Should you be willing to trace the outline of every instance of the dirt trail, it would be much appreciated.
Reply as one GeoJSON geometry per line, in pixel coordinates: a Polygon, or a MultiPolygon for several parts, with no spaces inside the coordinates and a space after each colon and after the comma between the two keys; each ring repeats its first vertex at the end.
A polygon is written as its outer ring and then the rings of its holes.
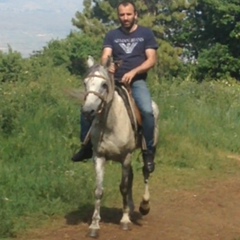
{"type": "MultiPolygon", "coordinates": [[[[136,211],[133,217],[132,231],[125,231],[121,230],[118,224],[121,217],[121,209],[103,208],[102,213],[101,230],[99,240],[240,240],[240,177],[236,177],[224,182],[209,182],[202,187],[191,191],[174,191],[152,192],[151,210],[148,216],[142,217],[136,211]]],[[[87,236],[88,230],[88,222],[91,215],[91,211],[89,211],[89,216],[80,216],[80,211],[68,215],[64,220],[58,221],[51,227],[47,229],[40,229],[30,233],[20,240],[37,240],[41,239],[48,240],[80,240],[91,239],[87,236]]]]}

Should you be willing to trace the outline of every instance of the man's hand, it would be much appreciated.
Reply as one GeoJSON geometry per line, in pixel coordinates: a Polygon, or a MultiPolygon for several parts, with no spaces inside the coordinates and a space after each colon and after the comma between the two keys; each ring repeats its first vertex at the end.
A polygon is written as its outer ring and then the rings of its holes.
{"type": "Polygon", "coordinates": [[[112,62],[108,68],[109,73],[114,74],[115,74],[116,68],[114,62],[113,64],[112,62]]]}
{"type": "Polygon", "coordinates": [[[130,84],[135,76],[136,76],[137,73],[134,69],[130,71],[123,75],[122,80],[122,82],[126,84],[130,84]]]}

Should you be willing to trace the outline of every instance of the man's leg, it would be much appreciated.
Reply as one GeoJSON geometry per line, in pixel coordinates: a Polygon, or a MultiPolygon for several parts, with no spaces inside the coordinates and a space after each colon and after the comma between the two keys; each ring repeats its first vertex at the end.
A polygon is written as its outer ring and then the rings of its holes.
{"type": "Polygon", "coordinates": [[[80,150],[72,157],[72,161],[76,162],[80,162],[86,160],[84,159],[88,159],[92,157],[92,145],[90,140],[88,136],[88,132],[89,132],[91,126],[91,122],[89,121],[81,114],[80,120],[81,132],[80,139],[82,143],[82,146],[80,150]]]}
{"type": "Polygon", "coordinates": [[[150,173],[154,171],[155,166],[154,162],[155,152],[156,149],[154,145],[154,133],[155,123],[152,105],[152,101],[150,93],[148,87],[147,89],[146,81],[142,80],[136,80],[132,85],[132,91],[133,97],[142,115],[143,121],[142,125],[143,135],[145,139],[147,148],[147,150],[143,152],[144,168],[150,173]]]}

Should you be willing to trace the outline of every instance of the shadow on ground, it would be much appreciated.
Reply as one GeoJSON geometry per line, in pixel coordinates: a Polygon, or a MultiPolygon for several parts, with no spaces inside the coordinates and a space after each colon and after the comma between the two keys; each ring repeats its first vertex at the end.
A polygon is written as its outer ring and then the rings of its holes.
{"type": "MultiPolygon", "coordinates": [[[[78,210],[74,211],[71,212],[66,215],[65,214],[66,223],[69,225],[76,225],[80,223],[85,223],[90,224],[94,208],[92,204],[88,204],[86,205],[80,206],[78,210]]],[[[118,208],[110,208],[103,206],[101,208],[101,222],[115,224],[119,225],[122,215],[122,210],[118,208]]],[[[142,215],[138,212],[134,211],[134,212],[131,217],[131,220],[133,224],[141,226],[140,220],[142,219],[142,215]]]]}

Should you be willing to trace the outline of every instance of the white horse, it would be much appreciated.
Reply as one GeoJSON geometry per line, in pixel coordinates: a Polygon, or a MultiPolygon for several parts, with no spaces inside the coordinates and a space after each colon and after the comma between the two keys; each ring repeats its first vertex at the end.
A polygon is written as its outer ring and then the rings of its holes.
{"type": "MultiPolygon", "coordinates": [[[[124,102],[122,98],[115,89],[115,83],[113,75],[108,72],[108,68],[111,63],[110,60],[105,66],[99,65],[94,65],[94,62],[89,61],[89,70],[84,80],[85,88],[85,96],[82,111],[85,116],[93,119],[92,125],[90,131],[91,140],[93,148],[93,158],[95,166],[96,176],[95,203],[95,209],[92,217],[92,221],[89,227],[91,237],[97,237],[100,229],[99,223],[101,218],[100,215],[100,211],[101,199],[103,194],[104,167],[107,160],[110,160],[118,162],[122,165],[122,179],[120,185],[120,190],[123,202],[123,214],[120,222],[123,229],[128,230],[131,223],[130,217],[134,209],[134,204],[132,196],[133,172],[131,164],[131,155],[136,148],[141,148],[141,144],[142,138],[134,129],[124,102]]],[[[141,204],[139,209],[142,214],[146,214],[150,211],[149,202],[150,197],[148,183],[149,174],[143,171],[145,186],[145,190],[141,204]]],[[[157,144],[158,134],[158,123],[159,111],[157,105],[153,102],[154,115],[155,119],[155,144],[157,144]]]]}

